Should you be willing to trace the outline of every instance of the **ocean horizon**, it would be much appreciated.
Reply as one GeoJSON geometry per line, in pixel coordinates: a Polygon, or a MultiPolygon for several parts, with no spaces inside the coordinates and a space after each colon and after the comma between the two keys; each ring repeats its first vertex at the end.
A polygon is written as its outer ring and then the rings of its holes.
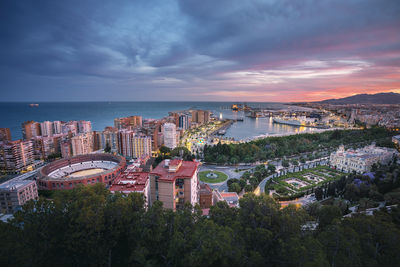
{"type": "MultiPolygon", "coordinates": [[[[245,103],[250,106],[255,108],[276,109],[282,109],[288,107],[287,103],[271,102],[245,102],[231,101],[227,102],[211,101],[72,101],[62,101],[58,102],[48,101],[28,102],[25,101],[21,102],[0,102],[0,128],[10,128],[11,133],[13,140],[22,138],[21,124],[25,121],[31,120],[40,122],[47,121],[55,121],[86,120],[91,121],[93,130],[99,131],[103,130],[105,126],[113,126],[114,118],[138,115],[146,119],[150,118],[157,119],[168,116],[168,112],[178,111],[190,109],[201,109],[210,110],[216,117],[232,119],[244,118],[244,122],[238,122],[232,125],[227,131],[225,136],[234,138],[237,140],[244,139],[267,134],[276,134],[299,131],[298,127],[284,125],[274,124],[270,118],[257,118],[257,119],[245,117],[243,112],[235,112],[230,109],[231,105],[237,103],[245,103]],[[30,107],[29,103],[38,103],[39,107],[30,107]]],[[[313,131],[313,129],[303,129],[303,131],[313,131]]]]}

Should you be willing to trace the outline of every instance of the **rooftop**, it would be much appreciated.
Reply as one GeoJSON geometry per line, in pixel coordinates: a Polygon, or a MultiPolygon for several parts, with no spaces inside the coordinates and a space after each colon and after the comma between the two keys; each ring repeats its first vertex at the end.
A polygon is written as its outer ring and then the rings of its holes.
{"type": "Polygon", "coordinates": [[[238,204],[239,198],[237,193],[235,192],[220,192],[220,194],[227,203],[232,207],[236,207],[238,204]]]}
{"type": "Polygon", "coordinates": [[[179,178],[190,178],[193,176],[200,164],[199,162],[192,161],[174,160],[168,161],[170,160],[164,160],[149,174],[157,175],[161,178],[158,179],[162,181],[172,182],[179,178]]]}
{"type": "Polygon", "coordinates": [[[200,188],[199,193],[202,194],[212,194],[212,190],[210,186],[207,184],[200,184],[200,188]]]}
{"type": "Polygon", "coordinates": [[[32,180],[26,180],[12,179],[8,181],[1,184],[0,185],[0,191],[9,191],[18,189],[26,186],[30,184],[36,182],[32,180]]]}
{"type": "Polygon", "coordinates": [[[137,169],[132,166],[129,166],[125,171],[118,175],[114,181],[114,182],[110,188],[110,191],[114,192],[117,191],[125,193],[136,192],[143,192],[148,182],[149,177],[149,173],[145,172],[137,171],[137,169]]]}

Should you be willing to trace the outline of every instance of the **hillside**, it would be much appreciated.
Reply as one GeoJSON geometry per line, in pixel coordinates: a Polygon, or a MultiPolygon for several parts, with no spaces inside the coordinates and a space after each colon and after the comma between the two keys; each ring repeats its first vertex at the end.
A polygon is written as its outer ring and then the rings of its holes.
{"type": "Polygon", "coordinates": [[[386,93],[370,94],[359,94],[348,97],[337,99],[329,99],[321,101],[317,101],[320,103],[329,104],[400,104],[400,94],[390,92],[386,93]]]}

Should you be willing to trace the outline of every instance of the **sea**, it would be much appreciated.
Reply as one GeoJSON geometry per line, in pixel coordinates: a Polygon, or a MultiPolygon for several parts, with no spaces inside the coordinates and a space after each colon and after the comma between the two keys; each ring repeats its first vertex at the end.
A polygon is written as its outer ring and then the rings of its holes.
{"type": "MultiPolygon", "coordinates": [[[[144,118],[150,118],[157,119],[168,116],[168,112],[178,111],[192,109],[200,109],[209,110],[217,117],[221,119],[227,118],[232,119],[244,119],[233,124],[226,132],[225,137],[231,137],[237,140],[249,140],[258,136],[273,135],[282,135],[300,132],[311,132],[316,130],[312,128],[298,127],[273,123],[272,118],[254,118],[246,117],[244,113],[231,110],[231,106],[235,102],[38,102],[39,107],[30,107],[29,103],[0,103],[0,128],[10,128],[13,141],[22,138],[21,124],[25,121],[30,120],[41,122],[46,120],[53,121],[87,120],[91,121],[93,130],[101,131],[107,126],[113,126],[114,118],[136,115],[140,115],[144,118]]],[[[289,108],[289,106],[282,103],[276,103],[246,102],[249,107],[276,110],[289,108]]]]}

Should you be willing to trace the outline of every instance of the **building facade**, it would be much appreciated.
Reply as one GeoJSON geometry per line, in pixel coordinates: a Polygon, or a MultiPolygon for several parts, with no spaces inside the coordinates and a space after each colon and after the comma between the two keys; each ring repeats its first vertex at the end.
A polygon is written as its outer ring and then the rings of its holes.
{"type": "Polygon", "coordinates": [[[172,123],[165,123],[163,126],[164,144],[165,146],[171,148],[169,149],[174,149],[177,145],[177,138],[176,129],[176,125],[172,123]]]}
{"type": "Polygon", "coordinates": [[[27,121],[23,123],[22,124],[22,131],[23,139],[25,140],[29,140],[33,138],[34,137],[41,136],[41,127],[40,123],[33,121],[27,121]]]}
{"type": "Polygon", "coordinates": [[[144,198],[146,208],[149,204],[150,196],[150,189],[149,174],[148,172],[144,172],[135,166],[128,166],[125,170],[116,177],[110,189],[111,193],[120,192],[126,194],[132,193],[136,192],[142,194],[144,198]]]}
{"type": "Polygon", "coordinates": [[[193,110],[192,113],[192,122],[200,124],[204,124],[209,122],[210,120],[210,111],[204,110],[193,110]]]}
{"type": "Polygon", "coordinates": [[[30,200],[34,200],[38,199],[38,191],[36,183],[34,180],[16,180],[13,179],[1,184],[0,185],[0,212],[5,213],[12,213],[23,205],[30,200]]]}
{"type": "Polygon", "coordinates": [[[34,162],[33,147],[32,141],[28,140],[18,140],[14,141],[9,141],[0,143],[0,169],[8,173],[17,173],[21,171],[30,165],[34,162]]]}
{"type": "Polygon", "coordinates": [[[78,155],[87,154],[93,152],[93,135],[90,133],[85,133],[72,137],[71,139],[72,151],[74,156],[78,155]]]}
{"type": "Polygon", "coordinates": [[[151,137],[145,136],[137,136],[134,131],[127,130],[123,130],[118,132],[118,152],[122,155],[129,158],[140,158],[146,156],[152,156],[152,141],[151,137]]]}
{"type": "Polygon", "coordinates": [[[0,128],[0,142],[7,141],[11,141],[11,133],[9,128],[0,128]]]}
{"type": "Polygon", "coordinates": [[[41,131],[41,135],[44,136],[52,136],[53,134],[53,123],[49,121],[45,121],[41,123],[40,122],[41,131]]]}
{"type": "Polygon", "coordinates": [[[183,208],[185,203],[187,202],[195,206],[199,201],[199,192],[200,188],[198,178],[198,171],[200,163],[192,161],[172,160],[163,160],[150,174],[150,204],[158,200],[164,203],[163,204],[164,208],[175,210],[183,208]]]}
{"type": "Polygon", "coordinates": [[[183,129],[184,130],[188,130],[186,129],[190,128],[189,120],[189,116],[185,115],[180,115],[179,118],[179,128],[183,129]]]}
{"type": "Polygon", "coordinates": [[[103,130],[105,131],[95,133],[98,135],[99,149],[105,149],[107,144],[108,143],[112,151],[118,151],[118,131],[116,128],[108,127],[103,130]]]}
{"type": "Polygon", "coordinates": [[[373,164],[379,163],[384,164],[388,164],[398,152],[394,149],[387,148],[381,147],[377,147],[373,144],[363,148],[355,150],[350,149],[345,151],[343,144],[336,152],[331,153],[330,158],[330,165],[336,168],[345,172],[351,172],[362,173],[369,172],[373,164]]]}
{"type": "Polygon", "coordinates": [[[206,209],[210,208],[213,204],[213,192],[212,190],[208,184],[200,184],[199,199],[200,208],[202,209],[206,209]]]}
{"type": "Polygon", "coordinates": [[[114,127],[119,130],[124,129],[132,129],[136,127],[141,127],[142,125],[142,117],[140,116],[129,116],[131,117],[119,118],[115,118],[114,121],[114,127]]]}

